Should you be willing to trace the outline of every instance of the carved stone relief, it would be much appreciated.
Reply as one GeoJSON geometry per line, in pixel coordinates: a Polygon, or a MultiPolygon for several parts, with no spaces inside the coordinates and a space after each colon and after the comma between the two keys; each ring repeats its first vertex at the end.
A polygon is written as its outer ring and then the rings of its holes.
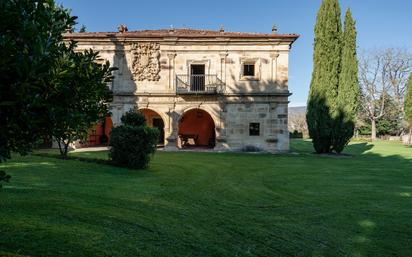
{"type": "Polygon", "coordinates": [[[141,81],[147,80],[148,81],[158,81],[160,78],[159,74],[160,70],[160,60],[159,62],[160,54],[160,50],[159,52],[160,47],[158,43],[136,43],[131,45],[132,63],[132,72],[134,80],[141,81]]]}

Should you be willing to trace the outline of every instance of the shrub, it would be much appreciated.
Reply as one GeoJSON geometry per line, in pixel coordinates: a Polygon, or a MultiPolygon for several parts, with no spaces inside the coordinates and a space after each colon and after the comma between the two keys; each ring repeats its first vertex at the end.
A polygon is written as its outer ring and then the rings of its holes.
{"type": "Polygon", "coordinates": [[[290,138],[295,139],[301,139],[303,138],[303,134],[302,132],[298,132],[297,130],[292,131],[294,132],[290,132],[290,138]]]}
{"type": "Polygon", "coordinates": [[[146,124],[145,117],[140,113],[135,111],[135,110],[131,110],[121,117],[121,121],[123,125],[127,125],[135,127],[141,126],[145,126],[146,124]]]}
{"type": "Polygon", "coordinates": [[[244,152],[260,152],[261,150],[260,148],[252,145],[247,145],[243,147],[241,151],[244,152]]]}
{"type": "Polygon", "coordinates": [[[133,111],[130,111],[123,116],[122,119],[123,124],[113,128],[110,134],[110,141],[109,146],[111,146],[109,154],[109,157],[114,165],[119,166],[139,169],[147,167],[150,160],[150,155],[155,152],[159,136],[159,131],[155,128],[151,128],[145,125],[144,118],[142,115],[133,111]]]}

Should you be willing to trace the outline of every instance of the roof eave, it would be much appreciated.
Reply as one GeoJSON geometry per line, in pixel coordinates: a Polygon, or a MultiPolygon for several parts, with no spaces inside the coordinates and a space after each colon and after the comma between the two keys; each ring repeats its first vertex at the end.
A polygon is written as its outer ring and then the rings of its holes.
{"type": "Polygon", "coordinates": [[[170,36],[152,35],[139,35],[128,33],[108,33],[100,32],[98,33],[64,33],[63,38],[68,40],[73,39],[103,39],[107,38],[108,39],[115,38],[120,40],[123,39],[148,39],[167,40],[174,39],[172,40],[189,39],[209,40],[216,41],[220,41],[243,40],[262,40],[285,41],[292,41],[292,43],[298,39],[300,35],[294,34],[254,35],[245,36],[229,35],[216,36],[214,35],[175,35],[171,34],[170,36]]]}

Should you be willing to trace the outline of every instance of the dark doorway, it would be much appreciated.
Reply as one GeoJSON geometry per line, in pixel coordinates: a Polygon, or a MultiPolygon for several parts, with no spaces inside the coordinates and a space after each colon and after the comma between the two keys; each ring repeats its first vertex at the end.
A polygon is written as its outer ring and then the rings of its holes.
{"type": "Polygon", "coordinates": [[[159,132],[160,132],[158,144],[163,145],[164,143],[164,124],[162,119],[160,118],[153,118],[152,123],[153,127],[158,128],[159,132]]]}
{"type": "Polygon", "coordinates": [[[191,91],[204,91],[205,89],[205,65],[203,64],[197,64],[195,65],[191,65],[191,72],[190,81],[191,91]]]}

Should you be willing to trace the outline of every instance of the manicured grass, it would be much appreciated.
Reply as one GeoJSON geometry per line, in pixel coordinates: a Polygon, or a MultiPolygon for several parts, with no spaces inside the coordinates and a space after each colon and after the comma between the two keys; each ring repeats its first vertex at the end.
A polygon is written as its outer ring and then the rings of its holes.
{"type": "MultiPolygon", "coordinates": [[[[313,156],[310,142],[296,140],[291,144],[295,154],[279,155],[222,153],[168,152],[157,152],[149,169],[144,171],[128,170],[100,164],[35,156],[17,157],[0,167],[12,175],[11,183],[4,186],[0,193],[0,251],[32,256],[301,256],[412,256],[412,149],[393,142],[356,143],[349,146],[347,153],[353,153],[352,157],[313,156]]],[[[106,158],[106,152],[77,154],[94,158],[106,158]]]]}

